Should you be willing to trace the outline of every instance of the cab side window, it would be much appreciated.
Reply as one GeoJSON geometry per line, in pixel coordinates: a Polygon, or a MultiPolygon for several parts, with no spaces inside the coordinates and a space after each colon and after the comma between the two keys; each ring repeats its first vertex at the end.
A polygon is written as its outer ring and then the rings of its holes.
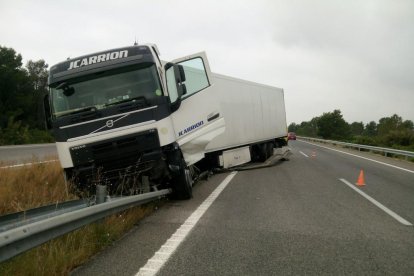
{"type": "Polygon", "coordinates": [[[185,74],[185,79],[184,83],[186,87],[186,91],[187,91],[185,95],[183,95],[183,99],[190,96],[195,93],[204,89],[210,85],[209,82],[204,64],[202,58],[199,57],[189,60],[177,63],[182,66],[185,74]]]}

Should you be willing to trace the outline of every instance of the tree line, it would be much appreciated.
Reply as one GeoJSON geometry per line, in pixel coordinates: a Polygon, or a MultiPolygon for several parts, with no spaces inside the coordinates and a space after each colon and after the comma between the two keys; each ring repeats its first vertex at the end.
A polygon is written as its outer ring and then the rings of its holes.
{"type": "MultiPolygon", "coordinates": [[[[47,92],[48,65],[43,59],[35,61],[30,60],[23,66],[21,55],[16,53],[14,49],[0,46],[0,145],[7,145],[20,144],[53,142],[53,138],[49,132],[45,130],[45,121],[43,107],[43,99],[47,92]]],[[[354,122],[350,124],[344,120],[340,110],[335,110],[313,118],[309,121],[305,121],[299,124],[291,123],[288,128],[290,132],[296,132],[298,135],[351,142],[369,145],[391,147],[410,150],[414,150],[414,123],[410,120],[405,120],[396,114],[389,117],[381,118],[378,123],[374,121],[364,124],[360,122],[354,122]]]]}
{"type": "Polygon", "coordinates": [[[288,128],[289,132],[294,132],[300,136],[304,136],[327,139],[343,141],[360,144],[376,146],[389,147],[414,151],[414,125],[412,120],[405,120],[396,114],[389,117],[381,118],[378,123],[374,121],[365,124],[362,122],[353,122],[350,124],[344,120],[340,110],[337,109],[332,112],[323,113],[321,116],[315,117],[309,121],[305,121],[299,124],[291,123],[288,128]]]}
{"type": "Polygon", "coordinates": [[[43,98],[47,91],[48,65],[43,59],[35,61],[30,60],[23,66],[21,55],[16,53],[15,49],[0,46],[0,145],[6,145],[36,143],[52,142],[53,139],[49,132],[45,130],[43,106],[43,98]]]}

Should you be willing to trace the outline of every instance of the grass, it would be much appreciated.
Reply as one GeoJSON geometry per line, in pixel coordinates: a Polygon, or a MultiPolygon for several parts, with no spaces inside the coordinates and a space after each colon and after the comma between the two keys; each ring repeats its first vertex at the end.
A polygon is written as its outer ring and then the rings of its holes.
{"type": "Polygon", "coordinates": [[[124,233],[131,229],[136,222],[154,210],[154,203],[143,206],[132,208],[128,210],[109,217],[100,222],[88,225],[44,244],[10,260],[0,264],[0,275],[68,275],[70,271],[82,264],[98,252],[110,245],[115,241],[122,237],[124,233]]]}
{"type": "MultiPolygon", "coordinates": [[[[108,217],[96,223],[85,226],[77,230],[55,239],[0,264],[0,275],[68,275],[70,271],[84,263],[92,256],[123,236],[128,231],[141,219],[153,211],[158,203],[150,203],[143,206],[135,207],[108,217]]],[[[41,206],[77,198],[68,191],[59,162],[50,163],[9,169],[0,169],[0,215],[21,211],[41,206]]]]}
{"type": "Polygon", "coordinates": [[[58,162],[47,163],[21,167],[5,169],[0,169],[0,215],[22,211],[41,206],[69,200],[77,198],[74,195],[70,194],[63,178],[63,172],[58,162]]]}

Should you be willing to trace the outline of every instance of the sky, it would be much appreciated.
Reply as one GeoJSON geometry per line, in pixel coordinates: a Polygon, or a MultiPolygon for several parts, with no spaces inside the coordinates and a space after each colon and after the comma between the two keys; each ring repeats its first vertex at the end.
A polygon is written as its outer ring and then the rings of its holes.
{"type": "Polygon", "coordinates": [[[0,46],[12,48],[23,56],[24,61],[43,59],[51,66],[68,58],[119,47],[132,45],[136,39],[139,44],[156,43],[161,53],[161,59],[168,61],[180,57],[202,51],[206,52],[213,72],[278,87],[284,88],[287,119],[288,124],[306,121],[339,108],[348,123],[356,121],[366,123],[396,114],[414,122],[414,0],[392,0],[311,0],[296,1],[262,0],[247,1],[205,0],[148,0],[88,1],[72,0],[46,1],[0,0],[0,46]]]}

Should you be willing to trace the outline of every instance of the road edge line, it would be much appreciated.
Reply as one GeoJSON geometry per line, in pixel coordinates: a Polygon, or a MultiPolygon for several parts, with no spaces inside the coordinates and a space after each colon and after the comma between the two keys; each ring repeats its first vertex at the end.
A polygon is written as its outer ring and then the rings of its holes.
{"type": "Polygon", "coordinates": [[[408,226],[413,226],[410,222],[406,220],[391,210],[376,200],[362,191],[346,180],[342,178],[339,178],[339,180],[368,200],[376,206],[395,219],[402,224],[408,226]]]}
{"type": "Polygon", "coordinates": [[[354,154],[327,147],[312,143],[306,141],[298,140],[298,141],[312,145],[330,150],[335,151],[349,155],[356,157],[374,162],[391,167],[402,170],[407,172],[414,173],[414,171],[393,165],[383,162],[372,159],[354,154]]]}
{"type": "Polygon", "coordinates": [[[135,275],[137,276],[150,275],[156,275],[170,258],[174,253],[178,247],[186,238],[195,226],[199,220],[217,198],[230,182],[237,173],[238,172],[231,172],[218,186],[199,206],[186,220],[171,236],[160,248],[147,262],[135,275]]]}
{"type": "Polygon", "coordinates": [[[16,168],[19,167],[30,166],[35,165],[49,163],[56,162],[60,161],[58,159],[54,159],[52,160],[40,161],[36,162],[22,163],[21,164],[9,165],[0,167],[0,169],[16,168]]]}

